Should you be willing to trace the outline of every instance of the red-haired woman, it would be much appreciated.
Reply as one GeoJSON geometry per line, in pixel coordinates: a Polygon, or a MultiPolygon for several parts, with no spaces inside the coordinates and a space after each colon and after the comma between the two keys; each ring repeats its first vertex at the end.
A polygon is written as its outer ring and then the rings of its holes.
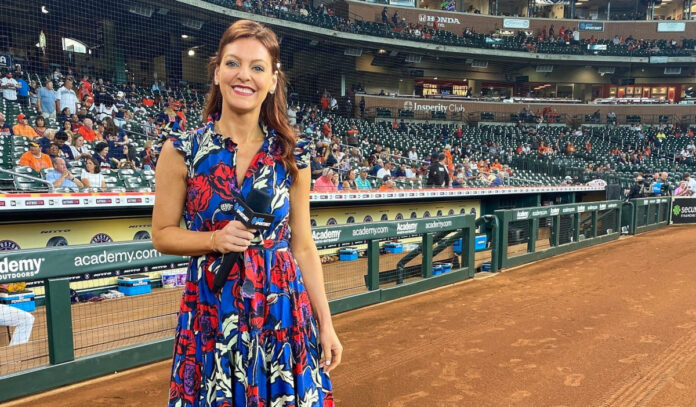
{"type": "Polygon", "coordinates": [[[275,33],[258,23],[242,20],[231,25],[222,36],[217,53],[209,63],[209,76],[213,82],[202,118],[212,118],[205,127],[193,133],[170,132],[162,148],[156,171],[156,202],[153,214],[153,245],[163,253],[191,256],[177,327],[169,400],[169,406],[334,406],[329,372],[341,362],[342,348],[334,329],[324,288],[321,264],[310,230],[309,204],[311,139],[297,139],[286,119],[285,79],[280,67],[280,49],[275,33]],[[263,189],[273,196],[268,212],[275,216],[270,230],[254,234],[231,214],[220,210],[220,203],[246,198],[252,189],[263,189]],[[222,254],[239,251],[243,260],[233,266],[228,278],[219,293],[213,289],[214,275],[220,266],[222,254]],[[183,210],[186,229],[178,227],[183,210]]]}

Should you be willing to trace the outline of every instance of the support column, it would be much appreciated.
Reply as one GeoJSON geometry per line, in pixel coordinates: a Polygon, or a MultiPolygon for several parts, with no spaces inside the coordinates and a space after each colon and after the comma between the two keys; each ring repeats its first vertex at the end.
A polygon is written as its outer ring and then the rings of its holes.
{"type": "Polygon", "coordinates": [[[71,309],[70,296],[69,278],[54,279],[47,280],[45,285],[46,291],[46,308],[49,360],[52,365],[58,364],[74,360],[74,353],[71,309]]]}

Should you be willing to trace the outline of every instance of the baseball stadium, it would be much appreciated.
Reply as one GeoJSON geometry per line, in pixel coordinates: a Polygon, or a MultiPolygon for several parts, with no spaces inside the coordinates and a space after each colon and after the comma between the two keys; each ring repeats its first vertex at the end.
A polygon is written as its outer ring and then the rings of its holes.
{"type": "Polygon", "coordinates": [[[690,0],[86,0],[4,0],[0,4],[0,403],[8,407],[149,406],[202,407],[507,407],[696,407],[696,280],[688,276],[696,270],[696,48],[696,3],[690,0]]]}

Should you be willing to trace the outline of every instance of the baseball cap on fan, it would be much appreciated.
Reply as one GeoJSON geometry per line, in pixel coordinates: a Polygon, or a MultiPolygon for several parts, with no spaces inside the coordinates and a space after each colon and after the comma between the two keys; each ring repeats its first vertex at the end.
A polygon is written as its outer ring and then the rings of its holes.
{"type": "Polygon", "coordinates": [[[22,120],[27,118],[25,114],[21,113],[17,116],[17,120],[22,120]]]}

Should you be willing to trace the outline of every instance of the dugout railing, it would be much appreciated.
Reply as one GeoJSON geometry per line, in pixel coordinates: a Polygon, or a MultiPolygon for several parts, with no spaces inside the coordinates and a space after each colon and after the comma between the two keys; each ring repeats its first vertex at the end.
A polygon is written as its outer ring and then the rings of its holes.
{"type": "Polygon", "coordinates": [[[619,239],[621,232],[621,221],[622,201],[606,201],[585,203],[535,207],[509,210],[497,210],[494,215],[499,219],[498,249],[498,263],[501,268],[508,268],[597,244],[619,239]]]}
{"type": "MultiPolygon", "coordinates": [[[[33,313],[34,325],[30,342],[8,347],[9,328],[0,326],[0,340],[4,334],[5,341],[0,346],[0,402],[57,387],[169,358],[172,354],[174,330],[182,290],[154,287],[151,294],[71,304],[70,282],[88,275],[97,277],[106,273],[131,274],[178,266],[187,261],[186,257],[163,255],[154,250],[150,241],[129,242],[0,252],[0,283],[25,282],[42,282],[36,289],[43,297],[33,313]]],[[[475,221],[474,214],[444,217],[314,228],[312,232],[324,264],[325,285],[332,312],[336,313],[398,298],[471,278],[474,274],[474,251],[475,221]],[[437,243],[451,236],[460,237],[463,242],[459,253],[437,243]],[[358,258],[348,257],[341,261],[342,253],[355,253],[358,258]],[[404,262],[400,260],[418,250],[418,254],[404,262]]]]}
{"type": "Polygon", "coordinates": [[[629,229],[631,234],[641,233],[667,226],[670,222],[670,217],[672,209],[672,199],[669,197],[654,197],[652,198],[642,198],[630,200],[631,215],[629,218],[631,222],[629,229]]]}

